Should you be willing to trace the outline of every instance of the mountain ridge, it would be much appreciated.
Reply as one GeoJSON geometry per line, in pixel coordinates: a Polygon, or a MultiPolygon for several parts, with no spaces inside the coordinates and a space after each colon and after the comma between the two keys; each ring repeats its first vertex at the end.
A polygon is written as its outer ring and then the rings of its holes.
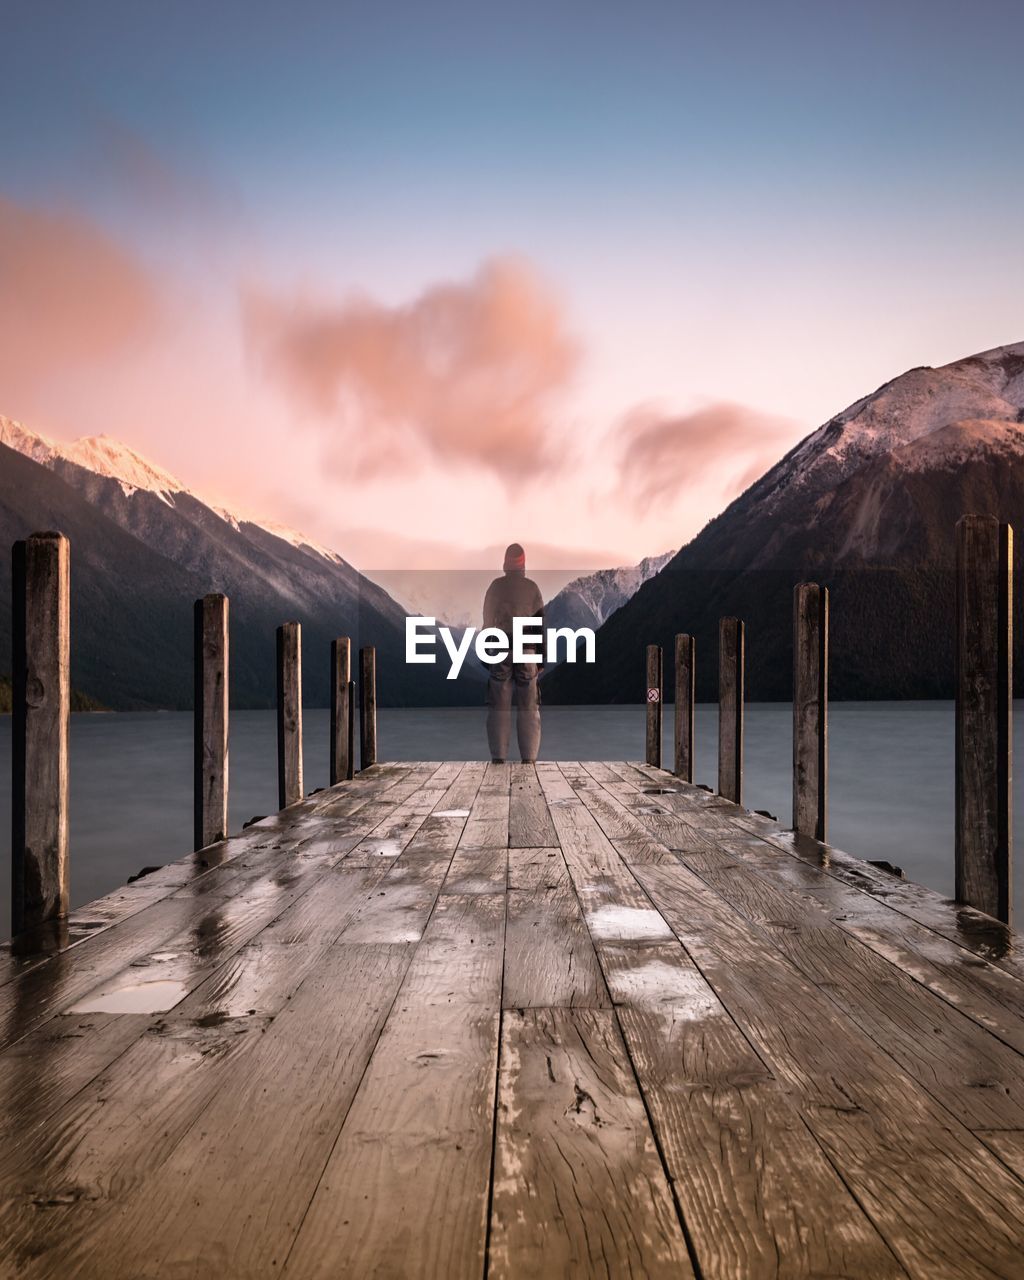
{"type": "Polygon", "coordinates": [[[750,698],[789,698],[791,685],[790,593],[794,583],[809,576],[832,588],[833,697],[949,697],[953,689],[952,642],[956,519],[968,512],[993,515],[1022,527],[1024,513],[1024,342],[992,349],[936,368],[919,366],[885,383],[809,434],[699,532],[599,630],[597,665],[553,670],[544,683],[548,701],[633,701],[642,697],[642,646],[660,642],[666,649],[666,681],[671,679],[672,637],[679,630],[698,636],[698,688],[701,698],[715,697],[718,617],[736,615],[748,622],[748,686],[750,698]]]}
{"type": "MultiPolygon", "coordinates": [[[[125,446],[95,437],[61,448],[9,419],[3,419],[0,447],[0,529],[10,543],[37,528],[61,527],[72,539],[72,664],[75,687],[113,709],[186,708],[192,701],[191,603],[212,590],[226,593],[232,602],[232,702],[239,707],[272,707],[275,701],[274,634],[277,624],[294,618],[302,623],[305,654],[304,702],[324,706],[329,700],[328,642],[340,633],[350,635],[354,645],[376,644],[382,676],[378,695],[382,705],[442,705],[480,701],[479,681],[468,672],[465,681],[447,682],[439,669],[404,664],[404,612],[390,596],[336,554],[329,554],[292,529],[282,534],[208,505],[172,477],[125,446]],[[99,472],[84,466],[80,458],[98,459],[99,472]]],[[[10,670],[10,624],[6,612],[0,625],[0,670],[10,670]]],[[[0,559],[0,591],[11,587],[9,558],[0,559]]]]}

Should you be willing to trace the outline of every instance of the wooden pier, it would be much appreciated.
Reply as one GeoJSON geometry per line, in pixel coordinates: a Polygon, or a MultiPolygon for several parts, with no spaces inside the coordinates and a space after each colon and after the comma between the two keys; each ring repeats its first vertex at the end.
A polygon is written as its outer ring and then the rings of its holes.
{"type": "Polygon", "coordinates": [[[0,1276],[91,1280],[418,1277],[447,1280],[535,1277],[922,1277],[1024,1277],[1024,950],[1009,926],[1012,896],[1012,530],[974,515],[957,525],[956,902],[828,846],[828,590],[810,582],[794,588],[793,829],[743,808],[745,622],[720,620],[718,795],[693,784],[695,639],[674,637],[674,775],[661,770],[665,667],[658,644],[643,649],[647,726],[644,763],[378,763],[376,650],[359,647],[357,692],[349,636],[331,645],[330,789],[304,797],[301,624],[277,629],[279,813],[228,839],[229,601],[216,593],[195,603],[195,852],[78,911],[69,912],[70,545],[60,533],[39,533],[14,547],[12,943],[0,949],[0,1276]]]}
{"type": "Polygon", "coordinates": [[[56,953],[0,951],[0,1273],[5,1277],[446,1277],[1020,1277],[1024,1264],[1024,954],[1006,925],[861,862],[645,764],[380,764],[70,915],[56,953]]]}

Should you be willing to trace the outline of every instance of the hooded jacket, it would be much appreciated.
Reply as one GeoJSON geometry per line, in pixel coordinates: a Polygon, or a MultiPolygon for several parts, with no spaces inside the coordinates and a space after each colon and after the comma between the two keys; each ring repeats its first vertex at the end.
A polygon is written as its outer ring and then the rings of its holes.
{"type": "MultiPolygon", "coordinates": [[[[484,627],[497,627],[511,637],[513,618],[538,618],[543,626],[544,602],[538,585],[525,575],[525,570],[514,569],[493,580],[486,591],[483,608],[484,627]]],[[[531,651],[539,658],[544,653],[541,645],[531,651]]]]}

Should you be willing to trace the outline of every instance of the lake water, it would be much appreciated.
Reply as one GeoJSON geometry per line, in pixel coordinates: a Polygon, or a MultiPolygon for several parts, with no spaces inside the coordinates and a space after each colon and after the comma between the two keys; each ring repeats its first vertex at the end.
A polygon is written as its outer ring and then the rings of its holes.
{"type": "MultiPolygon", "coordinates": [[[[858,857],[887,860],[903,867],[909,877],[949,895],[953,888],[953,703],[833,703],[830,709],[830,840],[858,857]]],[[[192,717],[187,712],[73,716],[71,736],[71,896],[75,907],[105,894],[143,867],[173,861],[190,851],[192,827],[192,717]]],[[[644,706],[545,707],[542,759],[641,759],[644,751],[644,706]]],[[[483,708],[379,710],[380,759],[486,759],[483,708]]],[[[747,709],[745,801],[750,808],[766,809],[788,824],[791,816],[791,708],[786,704],[750,704],[747,709]]],[[[232,712],[230,813],[233,832],[254,815],[266,815],[276,808],[276,725],[274,712],[232,712]]],[[[9,935],[11,718],[0,716],[0,827],[4,864],[0,871],[0,938],[9,935]]],[[[307,791],[328,783],[328,711],[304,711],[305,784],[307,791]]],[[[696,708],[696,781],[715,786],[717,766],[717,707],[702,703],[696,708]]],[[[666,707],[665,761],[672,762],[671,707],[666,707]]],[[[1024,910],[1024,875],[1016,876],[1016,919],[1024,910]]],[[[1015,706],[1016,727],[1024,725],[1024,702],[1015,706]]],[[[1024,824],[1018,824],[1017,863],[1024,840],[1024,824]]],[[[1018,783],[1015,808],[1024,800],[1018,783]]]]}

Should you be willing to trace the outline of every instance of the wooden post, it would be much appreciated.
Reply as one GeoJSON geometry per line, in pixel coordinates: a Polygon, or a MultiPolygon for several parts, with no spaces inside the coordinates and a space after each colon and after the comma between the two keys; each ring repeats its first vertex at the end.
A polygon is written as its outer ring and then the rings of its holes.
{"type": "Polygon", "coordinates": [[[793,687],[793,830],[822,842],[827,836],[828,712],[828,647],[829,605],[828,590],[812,583],[801,583],[794,588],[793,605],[794,680],[793,687]]]}
{"type": "Polygon", "coordinates": [[[303,793],[301,664],[301,625],[297,622],[288,622],[277,628],[277,698],[279,805],[282,809],[302,799],[303,793]]]}
{"type": "Polygon", "coordinates": [[[194,849],[199,850],[228,837],[229,751],[229,601],[223,594],[208,594],[194,604],[194,849]]]}
{"type": "Polygon", "coordinates": [[[646,763],[657,768],[661,767],[662,745],[663,654],[660,645],[648,645],[646,651],[646,703],[647,707],[646,728],[646,763]]]}
{"type": "Polygon", "coordinates": [[[743,740],[744,732],[744,622],[734,617],[720,618],[719,655],[719,741],[718,745],[719,767],[719,795],[738,804],[742,803],[743,740]]]}
{"type": "Polygon", "coordinates": [[[1012,803],[1012,585],[1013,529],[991,517],[966,515],[957,523],[956,737],[955,767],[956,783],[955,890],[957,901],[971,905],[1009,924],[1011,919],[1012,803]]]}
{"type": "Polygon", "coordinates": [[[675,638],[675,774],[685,781],[692,783],[694,770],[694,717],[695,695],[695,641],[693,636],[679,633],[675,638]]]}
{"type": "Polygon", "coordinates": [[[329,780],[332,786],[353,776],[352,763],[353,746],[352,735],[352,720],[350,700],[351,680],[351,640],[346,635],[331,642],[331,723],[329,780]]]}
{"type": "Polygon", "coordinates": [[[354,681],[350,679],[347,686],[347,707],[348,711],[347,722],[348,759],[347,770],[345,776],[350,781],[354,776],[355,752],[355,724],[356,686],[354,681]]]}
{"type": "Polygon", "coordinates": [[[69,629],[70,543],[61,533],[45,532],[14,544],[12,560],[14,597],[13,678],[12,930],[14,936],[66,917],[69,907],[68,805],[69,778],[68,745],[70,722],[70,642],[69,629]]]}
{"type": "Polygon", "coordinates": [[[362,770],[376,763],[377,752],[376,697],[375,662],[375,647],[360,648],[360,766],[362,770]]]}

